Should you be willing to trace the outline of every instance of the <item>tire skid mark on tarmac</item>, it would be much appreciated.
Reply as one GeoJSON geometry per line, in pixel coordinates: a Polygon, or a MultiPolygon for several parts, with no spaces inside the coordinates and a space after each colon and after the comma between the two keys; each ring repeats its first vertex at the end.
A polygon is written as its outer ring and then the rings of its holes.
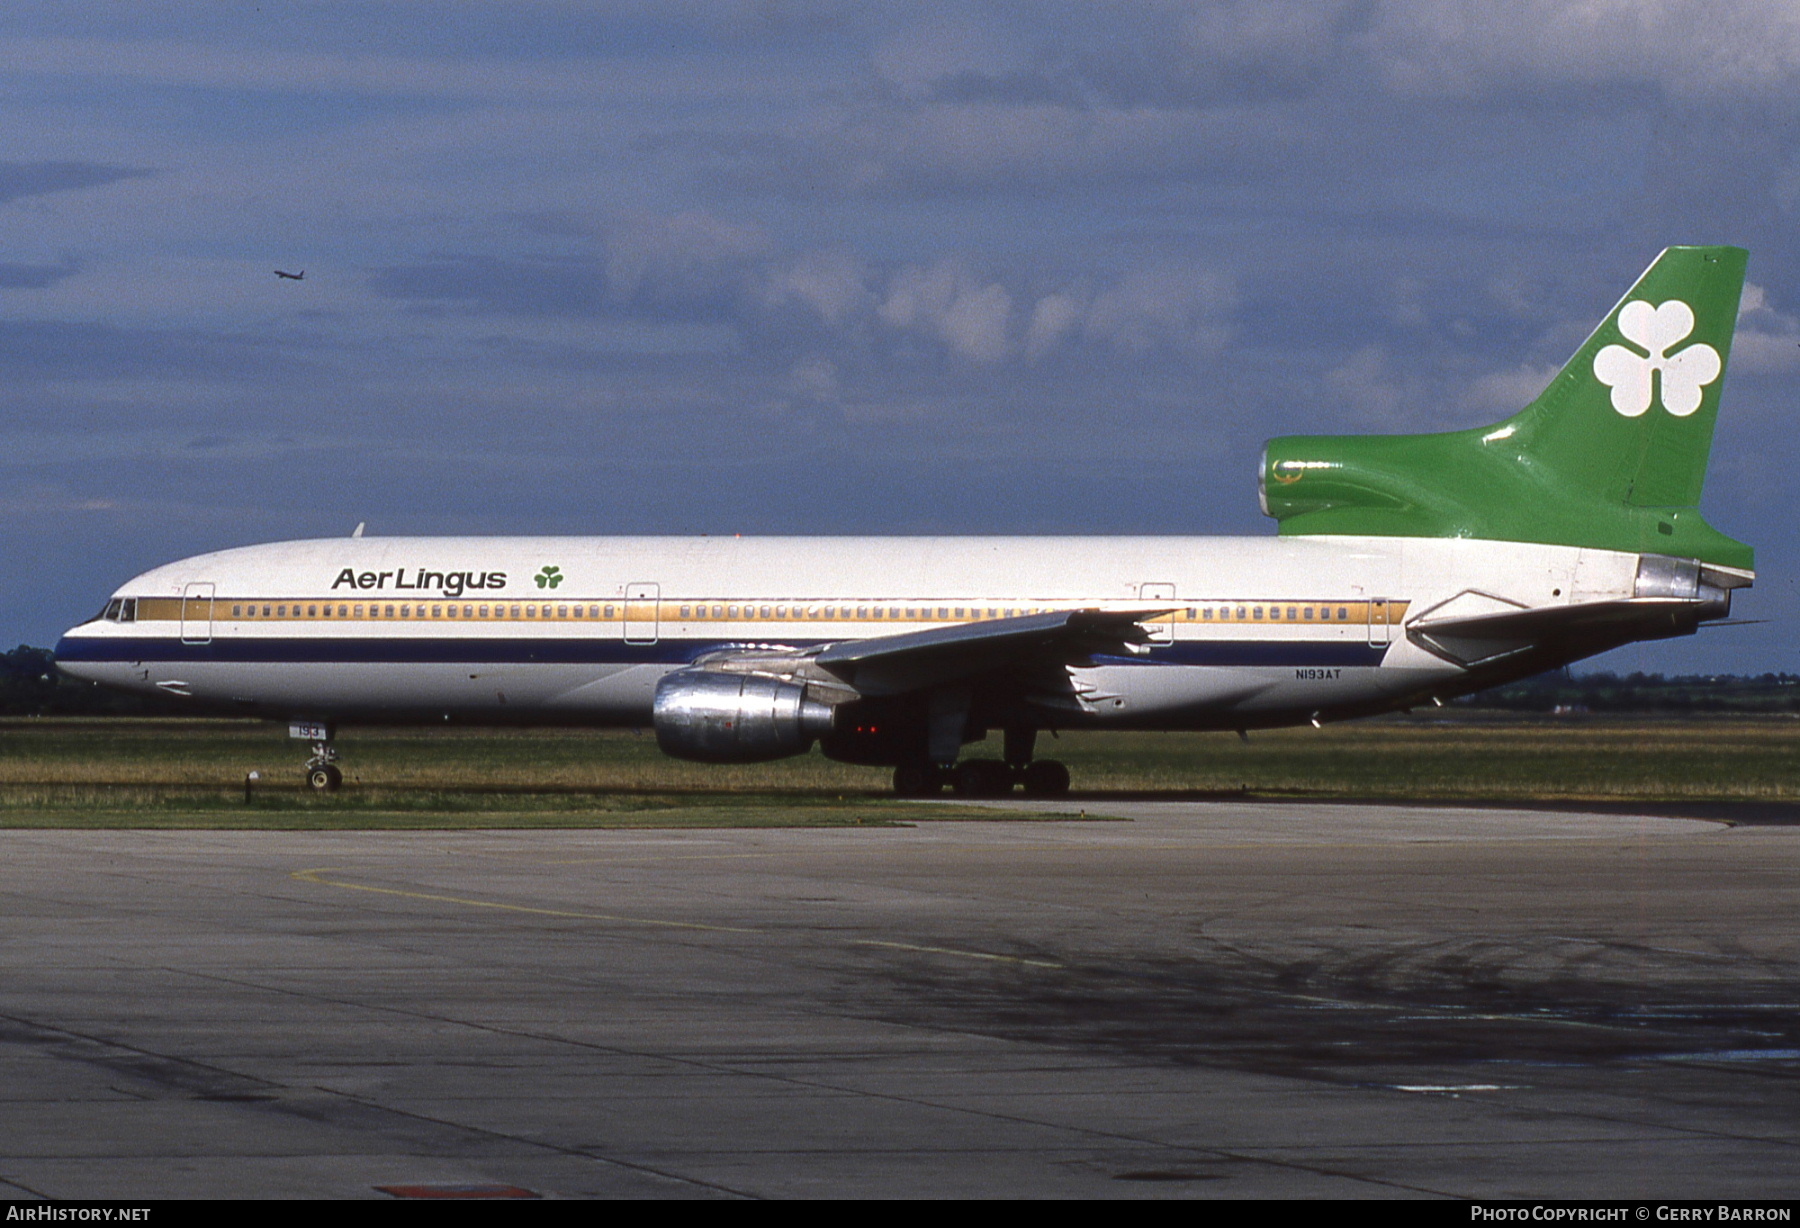
{"type": "Polygon", "coordinates": [[[1509,1066],[1590,1068],[1715,1061],[1740,1073],[1786,1080],[1800,1078],[1800,982],[1791,966],[1768,960],[1757,977],[1721,980],[1712,953],[1695,954],[1696,974],[1663,986],[1647,1001],[1643,982],[1578,961],[1548,968],[1529,967],[1526,960],[1544,953],[1530,947],[1457,951],[1432,942],[1424,950],[1320,951],[1287,961],[1222,951],[1192,957],[1099,962],[1067,960],[1057,975],[1031,977],[929,966],[889,969],[885,1001],[868,1003],[878,1016],[893,1022],[953,1026],[1006,1039],[1058,1045],[1185,1065],[1207,1065],[1344,1083],[1364,1083],[1368,1071],[1509,1066]]]}
{"type": "MultiPolygon", "coordinates": [[[[761,935],[777,932],[771,928],[734,926],[532,906],[351,882],[324,876],[346,872],[337,867],[318,867],[293,872],[288,876],[295,881],[336,888],[476,908],[529,915],[669,929],[744,935],[761,935]]],[[[894,940],[841,938],[842,945],[899,950],[948,956],[955,958],[1045,968],[1059,968],[1057,961],[894,940]]]]}
{"type": "MultiPolygon", "coordinates": [[[[322,1087],[232,1070],[223,1060],[199,1059],[83,1032],[54,1023],[0,1014],[0,1044],[24,1046],[121,1075],[136,1087],[123,1090],[138,1099],[188,1100],[216,1105],[220,1113],[245,1114],[244,1122],[269,1114],[329,1131],[351,1139],[377,1139],[400,1154],[413,1149],[460,1158],[469,1140],[497,1140],[534,1152],[551,1153],[634,1172],[681,1187],[705,1189],[736,1197],[755,1196],[719,1181],[584,1148],[322,1087]]],[[[188,972],[210,980],[242,985],[249,983],[188,972]]],[[[270,993],[269,986],[251,986],[270,993]]],[[[12,1184],[0,1176],[0,1186],[12,1184]]]]}

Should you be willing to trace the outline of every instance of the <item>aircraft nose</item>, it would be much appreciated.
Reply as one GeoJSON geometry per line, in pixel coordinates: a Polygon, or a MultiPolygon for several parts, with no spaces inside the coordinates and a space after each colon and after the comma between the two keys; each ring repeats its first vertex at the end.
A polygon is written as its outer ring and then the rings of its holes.
{"type": "Polygon", "coordinates": [[[72,628],[59,639],[53,651],[55,668],[63,675],[83,681],[99,681],[102,670],[98,663],[86,660],[81,638],[73,634],[78,628],[72,628]]]}
{"type": "Polygon", "coordinates": [[[66,632],[57,642],[53,650],[53,661],[58,672],[71,677],[80,677],[81,675],[71,668],[67,658],[70,646],[69,634],[66,632]]]}

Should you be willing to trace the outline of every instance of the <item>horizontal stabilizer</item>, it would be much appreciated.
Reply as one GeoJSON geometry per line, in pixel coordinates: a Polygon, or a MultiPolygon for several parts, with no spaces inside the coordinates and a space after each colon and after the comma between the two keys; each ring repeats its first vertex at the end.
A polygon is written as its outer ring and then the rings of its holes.
{"type": "Polygon", "coordinates": [[[1710,610],[1702,603],[1680,598],[1636,598],[1436,617],[1429,612],[1407,626],[1408,638],[1437,655],[1465,667],[1478,666],[1539,649],[1560,655],[1578,651],[1580,656],[1636,640],[1662,638],[1690,634],[1710,610]]]}

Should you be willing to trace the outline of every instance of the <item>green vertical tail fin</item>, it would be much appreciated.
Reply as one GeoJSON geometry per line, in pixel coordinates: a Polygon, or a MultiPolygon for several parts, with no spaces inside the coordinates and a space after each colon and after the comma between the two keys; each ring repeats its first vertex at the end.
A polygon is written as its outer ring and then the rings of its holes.
{"type": "Polygon", "coordinates": [[[1675,555],[1747,570],[1754,566],[1752,549],[1713,530],[1698,512],[1748,254],[1734,247],[1671,247],[1662,253],[1538,397],[1520,413],[1491,427],[1440,434],[1397,436],[1287,437],[1269,442],[1262,472],[1265,511],[1280,522],[1282,534],[1335,534],[1495,538],[1675,555]]]}

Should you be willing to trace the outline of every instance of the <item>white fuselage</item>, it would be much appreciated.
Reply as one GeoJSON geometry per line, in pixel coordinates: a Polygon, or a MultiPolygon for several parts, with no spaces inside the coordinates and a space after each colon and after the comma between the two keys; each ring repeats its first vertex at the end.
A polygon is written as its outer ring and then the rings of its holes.
{"type": "Polygon", "coordinates": [[[1456,598],[1535,608],[1632,596],[1637,554],[1467,539],[1123,537],[705,538],[335,538],[232,549],[157,567],[120,586],[106,614],[70,630],[57,649],[65,672],[112,686],[191,697],[210,708],[320,719],[416,719],[645,725],[659,679],[716,650],[799,648],[1070,608],[1145,611],[1151,642],[1141,650],[1069,665],[1066,693],[1044,725],[1179,729],[1278,724],[1454,693],[1465,671],[1407,639],[1405,624],[1456,598]]]}

